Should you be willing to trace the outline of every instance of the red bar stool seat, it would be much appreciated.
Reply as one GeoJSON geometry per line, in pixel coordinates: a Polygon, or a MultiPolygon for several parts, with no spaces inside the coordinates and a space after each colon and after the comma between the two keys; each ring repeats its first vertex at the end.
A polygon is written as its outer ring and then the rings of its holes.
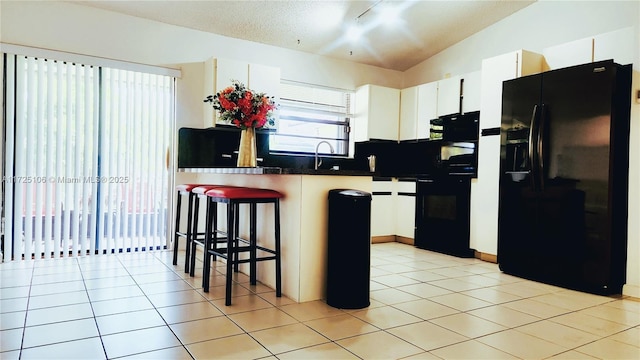
{"type": "MultiPolygon", "coordinates": [[[[181,184],[176,186],[177,195],[175,219],[175,228],[173,248],[173,265],[177,265],[178,258],[179,240],[181,238],[185,238],[186,242],[185,253],[185,273],[190,272],[190,262],[191,242],[193,238],[204,238],[204,233],[197,233],[197,226],[194,227],[194,210],[198,208],[195,206],[196,194],[192,191],[199,187],[206,187],[207,190],[219,185],[197,184],[181,184]],[[180,230],[180,224],[182,208],[182,197],[188,195],[186,231],[180,230]]],[[[197,224],[197,211],[195,211],[196,226],[197,224]]]]}
{"type": "Polygon", "coordinates": [[[250,283],[255,286],[257,278],[257,262],[275,260],[276,284],[276,296],[281,298],[281,263],[280,240],[280,199],[284,196],[279,192],[268,189],[264,189],[241,187],[219,187],[208,190],[205,194],[208,198],[207,209],[207,218],[205,234],[205,253],[203,276],[203,287],[205,292],[209,292],[209,285],[212,257],[220,257],[226,259],[226,280],[225,305],[231,305],[232,274],[241,263],[249,263],[250,275],[250,283]],[[257,244],[257,204],[274,204],[275,243],[273,250],[257,244]],[[218,202],[227,204],[227,236],[226,247],[219,248],[216,239],[216,231],[213,230],[214,218],[212,207],[216,207],[218,202]],[[239,238],[238,227],[239,209],[241,204],[249,204],[249,240],[239,238]],[[240,259],[239,255],[242,252],[249,252],[249,259],[240,259]],[[257,250],[268,254],[258,257],[257,250]],[[241,243],[247,245],[241,247],[241,243]]]}

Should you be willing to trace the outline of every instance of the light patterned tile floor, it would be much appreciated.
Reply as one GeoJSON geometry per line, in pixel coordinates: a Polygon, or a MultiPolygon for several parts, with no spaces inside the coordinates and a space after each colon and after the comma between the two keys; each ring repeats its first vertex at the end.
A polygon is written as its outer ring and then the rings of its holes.
{"type": "Polygon", "coordinates": [[[368,309],[344,310],[331,307],[321,300],[298,304],[286,298],[277,298],[274,291],[262,285],[250,286],[245,274],[234,275],[233,307],[224,306],[224,275],[216,270],[212,275],[210,293],[204,293],[200,287],[202,277],[189,278],[180,266],[171,265],[172,253],[168,251],[7,263],[0,264],[0,359],[219,359],[518,359],[640,359],[640,300],[598,296],[533,282],[501,273],[496,265],[475,259],[463,259],[422,250],[398,242],[372,245],[371,304],[368,309]]]}

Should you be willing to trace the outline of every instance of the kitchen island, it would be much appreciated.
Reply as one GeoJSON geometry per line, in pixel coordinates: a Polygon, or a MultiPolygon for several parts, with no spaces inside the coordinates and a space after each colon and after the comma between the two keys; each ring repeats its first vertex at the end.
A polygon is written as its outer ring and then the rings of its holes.
{"type": "MultiPolygon", "coordinates": [[[[188,178],[190,182],[218,184],[272,189],[284,194],[281,204],[282,291],[284,295],[298,302],[312,301],[325,298],[326,280],[328,203],[328,191],[334,189],[354,189],[371,193],[372,181],[372,173],[350,170],[325,170],[258,167],[256,168],[185,168],[179,170],[179,177],[188,178]]],[[[258,205],[258,241],[269,247],[273,246],[274,239],[273,208],[258,205]]],[[[275,289],[275,272],[273,262],[260,262],[258,266],[258,281],[275,289]]],[[[248,210],[241,209],[241,224],[247,225],[248,210]]],[[[248,226],[241,226],[241,236],[248,236],[248,226]]],[[[226,220],[220,219],[219,226],[224,228],[226,220]]],[[[220,207],[221,215],[225,212],[220,207]]]]}

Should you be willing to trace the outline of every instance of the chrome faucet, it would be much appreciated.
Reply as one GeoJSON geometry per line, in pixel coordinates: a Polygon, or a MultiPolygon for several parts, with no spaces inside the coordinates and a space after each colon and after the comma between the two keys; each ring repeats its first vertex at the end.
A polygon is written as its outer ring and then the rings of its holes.
{"type": "Polygon", "coordinates": [[[319,159],[318,152],[319,147],[322,143],[326,143],[330,148],[331,154],[335,154],[334,149],[330,143],[326,141],[321,141],[316,145],[315,154],[315,170],[317,170],[322,163],[322,161],[323,160],[319,159]]]}

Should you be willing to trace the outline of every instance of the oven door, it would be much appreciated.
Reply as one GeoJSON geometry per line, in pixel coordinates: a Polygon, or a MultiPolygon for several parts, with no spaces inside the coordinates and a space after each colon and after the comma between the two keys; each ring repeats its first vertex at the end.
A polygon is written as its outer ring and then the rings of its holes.
{"type": "Polygon", "coordinates": [[[470,200],[470,177],[466,176],[454,177],[450,176],[440,178],[418,179],[416,190],[416,230],[415,245],[420,248],[430,250],[461,257],[474,257],[474,250],[469,248],[470,200]]]}

